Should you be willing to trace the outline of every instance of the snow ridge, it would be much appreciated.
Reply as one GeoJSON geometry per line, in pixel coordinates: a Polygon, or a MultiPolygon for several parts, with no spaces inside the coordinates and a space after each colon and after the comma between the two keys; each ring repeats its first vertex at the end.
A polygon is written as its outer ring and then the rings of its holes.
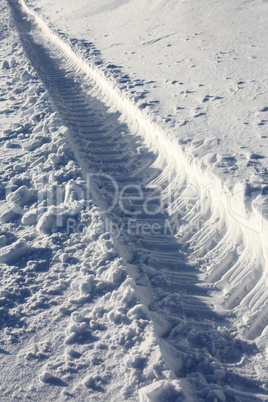
{"type": "MultiPolygon", "coordinates": [[[[225,320],[230,320],[234,311],[242,335],[249,340],[256,340],[262,348],[267,330],[268,296],[267,291],[267,223],[244,195],[249,190],[243,187],[234,189],[231,195],[218,179],[202,169],[191,155],[185,155],[178,144],[171,140],[165,132],[149,120],[147,116],[127,99],[94,67],[90,66],[72,51],[70,47],[49,30],[42,20],[22,1],[8,0],[25,48],[31,61],[47,89],[64,123],[69,129],[69,137],[88,183],[94,201],[104,212],[104,220],[110,227],[120,253],[128,264],[129,273],[136,280],[138,296],[147,307],[154,324],[164,358],[177,377],[184,377],[198,386],[198,379],[194,376],[201,364],[206,364],[210,371],[217,359],[221,361],[220,370],[228,372],[228,366],[239,362],[241,355],[236,352],[236,340],[223,328],[216,330],[225,320]],[[123,195],[112,209],[115,189],[117,194],[123,195]],[[215,312],[211,295],[219,302],[215,312]],[[222,339],[223,346],[217,345],[216,338],[222,339]],[[225,361],[235,352],[234,361],[225,361]],[[229,344],[229,353],[224,349],[229,344]],[[182,343],[186,338],[188,346],[182,343]]],[[[237,394],[244,401],[239,391],[230,390],[223,381],[222,388],[226,397],[237,394]]],[[[44,223],[40,222],[39,229],[46,231],[44,223]]],[[[141,392],[141,400],[147,399],[141,392]]]]}

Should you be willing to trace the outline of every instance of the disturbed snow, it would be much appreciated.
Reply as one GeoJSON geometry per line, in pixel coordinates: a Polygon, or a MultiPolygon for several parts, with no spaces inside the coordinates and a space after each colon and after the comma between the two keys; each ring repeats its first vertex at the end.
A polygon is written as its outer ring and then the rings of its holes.
{"type": "Polygon", "coordinates": [[[260,33],[244,22],[249,15],[258,16],[260,31],[264,32],[263,21],[267,6],[263,0],[237,6],[233,15],[229,4],[208,7],[206,0],[195,9],[192,2],[155,2],[153,6],[147,0],[139,10],[136,1],[103,1],[101,6],[95,0],[89,8],[86,1],[49,3],[45,0],[39,2],[41,19],[21,2],[11,0],[1,3],[1,141],[0,263],[1,267],[0,310],[1,400],[89,400],[194,401],[255,401],[267,399],[267,223],[260,213],[265,215],[266,163],[266,115],[264,67],[265,50],[260,33]],[[239,20],[241,36],[234,37],[234,30],[222,37],[223,23],[231,14],[230,27],[239,20]],[[253,52],[240,39],[243,34],[251,35],[253,52]],[[182,20],[179,28],[170,14],[171,8],[182,20]],[[59,35],[54,35],[46,26],[51,23],[59,35]],[[235,40],[239,47],[229,50],[235,40]],[[188,23],[191,33],[185,31],[188,23]]]}

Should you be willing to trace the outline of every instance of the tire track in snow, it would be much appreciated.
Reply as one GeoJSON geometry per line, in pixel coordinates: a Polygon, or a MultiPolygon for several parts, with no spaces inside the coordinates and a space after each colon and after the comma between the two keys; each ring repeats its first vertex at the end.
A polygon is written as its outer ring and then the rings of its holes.
{"type": "Polygon", "coordinates": [[[21,2],[9,0],[22,42],[32,63],[49,92],[54,104],[70,132],[70,138],[85,176],[89,173],[93,174],[93,180],[90,184],[93,199],[101,209],[106,210],[114,200],[112,176],[118,186],[118,192],[124,191],[124,203],[116,206],[104,216],[111,229],[120,229],[120,236],[115,232],[118,248],[128,263],[129,273],[136,279],[138,295],[147,306],[159,337],[163,355],[177,376],[186,378],[199,389],[201,385],[197,373],[205,373],[206,381],[219,382],[214,370],[223,370],[224,376],[221,386],[227,397],[236,393],[226,388],[231,383],[234,387],[259,392],[258,387],[226,368],[235,367],[242,357],[244,347],[250,351],[250,345],[237,340],[225,329],[232,314],[227,309],[236,309],[238,316],[249,308],[251,313],[243,317],[249,321],[245,332],[250,340],[260,336],[267,324],[267,288],[260,236],[251,230],[241,228],[238,222],[227,214],[227,201],[220,202],[219,184],[215,179],[211,187],[211,178],[201,174],[197,167],[188,163],[177,145],[167,140],[163,132],[149,122],[147,118],[109,84],[101,74],[88,66],[72,52],[70,48],[50,32],[43,22],[21,2]],[[219,297],[218,287],[224,289],[225,297],[223,301],[225,311],[221,314],[214,312],[211,290],[219,297]],[[197,263],[209,272],[201,274],[197,269],[197,263]],[[143,199],[134,192],[137,188],[142,189],[143,199]],[[159,212],[144,211],[144,204],[159,212]],[[150,232],[153,224],[158,228],[157,235],[150,232]],[[166,207],[161,208],[160,202],[166,207]]]}

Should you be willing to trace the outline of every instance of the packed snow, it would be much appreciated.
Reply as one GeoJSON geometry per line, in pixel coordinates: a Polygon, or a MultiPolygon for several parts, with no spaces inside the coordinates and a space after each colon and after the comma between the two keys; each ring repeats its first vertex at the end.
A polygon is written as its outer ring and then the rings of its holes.
{"type": "Polygon", "coordinates": [[[75,0],[3,0],[0,5],[0,32],[2,60],[0,67],[1,115],[0,138],[0,271],[0,400],[89,401],[193,402],[198,401],[268,401],[268,285],[268,227],[267,126],[268,122],[267,75],[267,1],[166,0],[75,0]]]}

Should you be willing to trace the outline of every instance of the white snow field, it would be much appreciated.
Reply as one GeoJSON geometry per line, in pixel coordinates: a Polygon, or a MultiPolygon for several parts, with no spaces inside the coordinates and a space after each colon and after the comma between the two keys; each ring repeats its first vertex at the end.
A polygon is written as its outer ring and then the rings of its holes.
{"type": "Polygon", "coordinates": [[[1,42],[0,97],[0,223],[0,401],[7,401],[105,401],[178,402],[268,401],[268,396],[268,288],[267,284],[268,224],[267,129],[268,125],[267,32],[268,1],[262,0],[243,1],[173,0],[28,0],[3,0],[0,4],[0,38],[1,42]]]}

